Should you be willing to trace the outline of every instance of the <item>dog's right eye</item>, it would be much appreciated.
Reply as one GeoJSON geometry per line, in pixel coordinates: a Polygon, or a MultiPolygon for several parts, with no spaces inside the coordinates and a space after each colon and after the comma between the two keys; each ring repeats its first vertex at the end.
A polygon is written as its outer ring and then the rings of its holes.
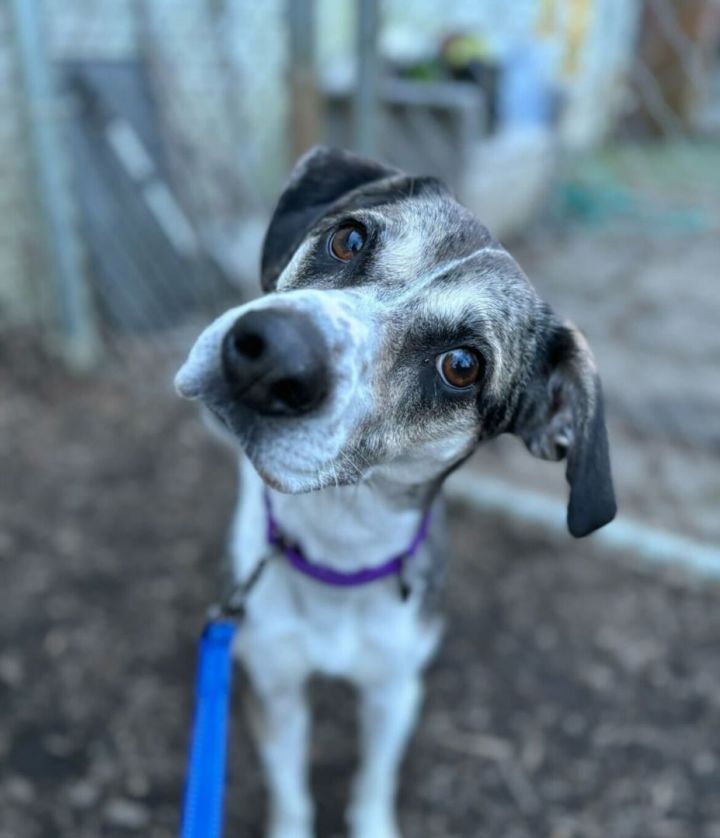
{"type": "Polygon", "coordinates": [[[350,222],[342,225],[334,231],[329,240],[329,251],[333,257],[343,262],[349,262],[364,247],[367,233],[365,228],[360,224],[356,222],[350,222]]]}
{"type": "Polygon", "coordinates": [[[483,373],[483,359],[473,348],[460,347],[439,355],[436,360],[436,367],[443,381],[452,388],[457,390],[466,389],[477,383],[483,373]]]}

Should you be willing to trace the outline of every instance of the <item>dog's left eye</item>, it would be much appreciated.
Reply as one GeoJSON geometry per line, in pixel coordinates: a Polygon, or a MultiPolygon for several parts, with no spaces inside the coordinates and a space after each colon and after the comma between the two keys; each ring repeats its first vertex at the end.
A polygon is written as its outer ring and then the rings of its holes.
{"type": "Polygon", "coordinates": [[[329,251],[335,258],[341,261],[346,262],[350,261],[364,246],[366,239],[366,229],[360,224],[356,222],[350,222],[342,225],[334,231],[329,241],[329,251]]]}
{"type": "Polygon", "coordinates": [[[478,381],[483,371],[483,364],[481,356],[473,349],[462,347],[448,351],[436,357],[436,366],[441,378],[446,384],[455,389],[467,389],[478,381]]]}

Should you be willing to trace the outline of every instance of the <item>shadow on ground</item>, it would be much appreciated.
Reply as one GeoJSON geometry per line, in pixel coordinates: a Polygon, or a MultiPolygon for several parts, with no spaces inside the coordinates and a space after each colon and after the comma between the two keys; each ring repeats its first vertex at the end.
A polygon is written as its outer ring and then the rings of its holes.
{"type": "MultiPolygon", "coordinates": [[[[163,391],[128,386],[126,378],[75,381],[33,354],[4,347],[0,359],[0,460],[0,552],[3,564],[0,623],[4,641],[0,659],[0,837],[168,836],[175,835],[189,718],[195,639],[205,605],[215,596],[218,564],[234,492],[234,467],[227,453],[208,439],[191,409],[163,391]]],[[[445,645],[430,673],[423,721],[404,768],[401,807],[406,836],[516,838],[720,838],[720,806],[717,734],[720,717],[720,591],[639,573],[631,565],[598,554],[589,542],[553,542],[536,532],[456,508],[452,519],[456,554],[447,597],[448,627],[445,645]]],[[[352,693],[343,686],[312,688],[318,713],[312,767],[321,836],[342,835],[341,810],[355,753],[352,693]]],[[[256,761],[236,696],[227,835],[260,836],[264,799],[256,761]]]]}

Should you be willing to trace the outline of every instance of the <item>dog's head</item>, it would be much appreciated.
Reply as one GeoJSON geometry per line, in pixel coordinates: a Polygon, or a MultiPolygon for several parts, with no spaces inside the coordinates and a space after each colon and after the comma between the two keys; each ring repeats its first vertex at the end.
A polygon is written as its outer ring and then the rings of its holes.
{"type": "Polygon", "coordinates": [[[439,479],[483,441],[507,431],[519,435],[535,456],[556,460],[566,457],[570,495],[567,523],[574,536],[584,535],[612,520],[615,510],[600,384],[590,349],[576,328],[559,320],[537,294],[518,265],[477,220],[434,178],[415,178],[344,152],[316,147],[299,161],[271,219],[262,251],[263,298],[224,313],[201,334],[175,381],[181,395],[201,399],[241,443],[263,479],[281,491],[300,492],[335,484],[349,484],[381,473],[413,486],[439,479]]]}

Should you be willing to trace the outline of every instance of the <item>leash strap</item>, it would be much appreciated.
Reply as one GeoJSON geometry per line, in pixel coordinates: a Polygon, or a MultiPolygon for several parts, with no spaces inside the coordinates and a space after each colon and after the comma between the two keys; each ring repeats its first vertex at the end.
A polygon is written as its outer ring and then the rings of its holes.
{"type": "Polygon", "coordinates": [[[220,838],[222,833],[228,715],[232,669],[231,664],[231,646],[236,627],[235,622],[219,619],[207,624],[200,638],[198,667],[196,679],[196,699],[182,816],[181,838],[220,838]]]}

